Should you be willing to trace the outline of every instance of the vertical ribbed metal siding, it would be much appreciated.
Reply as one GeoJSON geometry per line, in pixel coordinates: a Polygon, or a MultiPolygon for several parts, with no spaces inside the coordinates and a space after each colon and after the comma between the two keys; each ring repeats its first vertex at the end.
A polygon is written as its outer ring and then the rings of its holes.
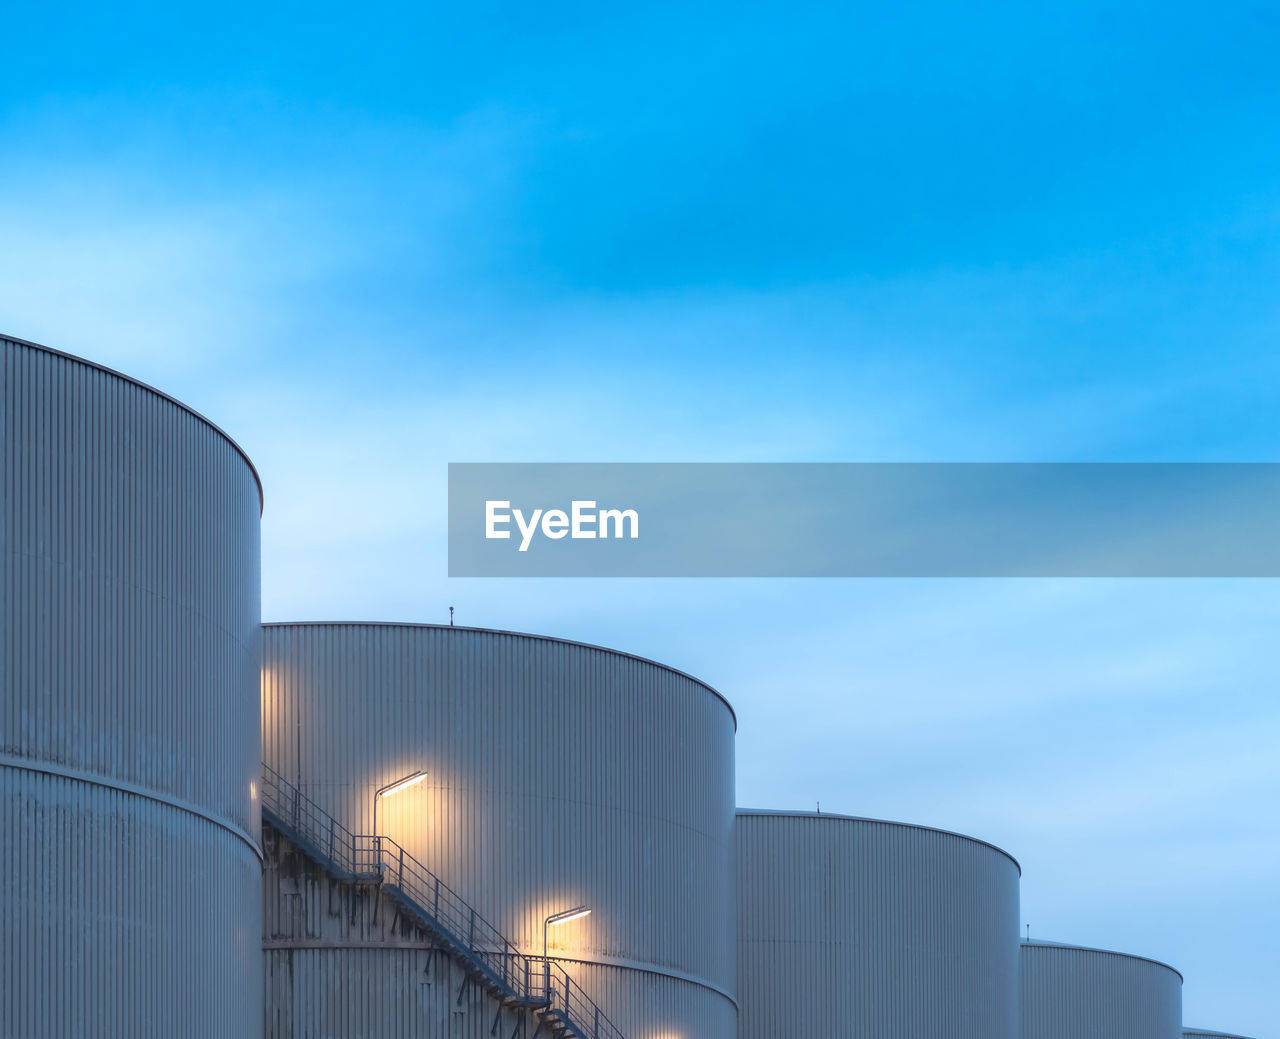
{"type": "MultiPolygon", "coordinates": [[[[351,886],[331,879],[284,840],[267,834],[262,885],[266,982],[265,1039],[298,1036],[341,1039],[364,1036],[488,1038],[499,1007],[475,988],[464,990],[465,973],[443,952],[432,957],[430,936],[402,918],[394,902],[373,885],[351,886]]],[[[499,1024],[502,1036],[511,1036],[519,1018],[514,1011],[505,1011],[499,1024]]]]}
{"type": "Polygon", "coordinates": [[[108,1035],[101,1022],[115,1022],[114,1035],[176,1034],[154,1022],[183,1022],[191,1006],[203,1010],[177,1032],[213,1036],[243,1035],[256,1026],[260,993],[257,902],[244,902],[246,877],[257,883],[257,806],[250,789],[256,779],[259,743],[256,702],[259,655],[259,492],[253,470],[225,435],[174,401],[121,375],[32,344],[0,338],[0,783],[5,802],[6,889],[40,894],[45,924],[37,926],[39,906],[25,898],[0,901],[6,995],[0,1014],[6,1036],[108,1035]],[[177,982],[172,964],[192,963],[177,982]]]}
{"type": "Polygon", "coordinates": [[[698,988],[683,980],[662,974],[632,969],[576,962],[570,959],[563,962],[566,970],[610,1015],[629,1039],[703,1039],[708,1036],[732,1039],[738,1035],[738,1015],[735,1003],[716,992],[698,988]]]}
{"type": "MultiPolygon", "coordinates": [[[[266,1039],[301,1037],[308,1039],[484,1039],[515,1034],[519,1018],[512,1010],[503,1011],[497,1032],[491,1032],[498,1005],[473,987],[463,991],[466,978],[461,968],[442,953],[433,959],[427,948],[379,947],[318,947],[270,948],[266,949],[266,1039]]],[[[695,1039],[735,1035],[735,1013],[728,1001],[704,1005],[696,1026],[689,1022],[689,996],[686,986],[666,977],[618,968],[591,967],[589,981],[603,1003],[643,1006],[645,1021],[621,1026],[629,1039],[695,1039]]],[[[525,1036],[532,1036],[537,1020],[528,1014],[525,1036]]]]}
{"type": "MultiPolygon", "coordinates": [[[[499,1007],[473,990],[464,990],[465,973],[443,953],[430,957],[431,938],[400,916],[394,901],[380,897],[377,887],[348,885],[334,881],[292,849],[285,839],[268,840],[264,884],[264,939],[267,967],[267,1038],[298,1036],[488,1036],[499,1007]],[[461,990],[465,999],[460,1009],[455,999],[461,990]]],[[[642,1006],[645,1018],[627,1032],[629,1039],[653,1039],[683,1035],[734,1035],[736,1024],[732,1003],[722,999],[703,1007],[698,1031],[688,1030],[688,984],[659,974],[565,961],[572,976],[591,990],[603,1006],[642,1006]],[[718,1004],[720,1020],[709,1020],[718,1004]]],[[[514,1035],[519,1015],[507,1011],[498,1029],[503,1036],[514,1035]]]]}
{"type": "Polygon", "coordinates": [[[1034,942],[1020,945],[1022,984],[1022,1039],[1076,1039],[1086,1035],[1093,1039],[1181,1039],[1181,977],[1170,967],[1147,959],[1106,951],[1034,942]]]}
{"type": "MultiPolygon", "coordinates": [[[[543,916],[581,901],[593,906],[592,916],[551,930],[551,953],[608,961],[621,960],[706,981],[669,980],[684,995],[669,1035],[711,1039],[732,1036],[734,967],[732,933],[733,717],[725,702],[687,675],[623,654],[556,640],[463,628],[352,624],[265,626],[262,730],[266,760],[355,831],[369,831],[373,789],[418,767],[430,771],[429,781],[382,802],[378,828],[403,844],[526,950],[541,953],[543,916]]],[[[601,1007],[623,1028],[651,1035],[647,979],[601,1007]]],[[[571,974],[586,976],[587,968],[570,964],[571,974]]]]}
{"type": "Polygon", "coordinates": [[[1019,871],[1014,861],[992,846],[954,834],[898,824],[808,813],[743,813],[737,816],[738,880],[739,1035],[744,1039],[774,1039],[780,1035],[904,1039],[1013,1039],[1017,1036],[1019,871]]]}
{"type": "MultiPolygon", "coordinates": [[[[496,1031],[491,1031],[500,1008],[474,986],[464,990],[465,974],[443,954],[433,957],[426,948],[318,948],[268,949],[265,954],[267,1014],[265,1038],[302,1037],[306,1039],[375,1039],[384,1035],[400,1039],[490,1039],[514,1035],[519,1019],[512,1010],[502,1010],[496,1031]]],[[[536,1026],[528,1024],[524,1035],[532,1036],[536,1026]]]]}
{"type": "Polygon", "coordinates": [[[0,872],[5,888],[0,915],[0,1033],[6,1039],[105,1037],[156,1039],[191,1036],[232,1039],[254,1034],[261,988],[260,931],[255,913],[261,894],[260,864],[237,836],[195,814],[106,786],[23,769],[0,767],[0,872]]]}

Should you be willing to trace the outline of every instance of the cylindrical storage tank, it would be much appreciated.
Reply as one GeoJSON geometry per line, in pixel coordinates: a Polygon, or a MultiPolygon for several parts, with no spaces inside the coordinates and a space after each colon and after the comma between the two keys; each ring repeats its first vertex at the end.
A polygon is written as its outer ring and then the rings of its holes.
{"type": "MultiPolygon", "coordinates": [[[[448,626],[369,624],[264,625],[263,731],[265,762],[356,835],[372,832],[375,789],[421,769],[428,778],[378,802],[377,831],[401,845],[528,955],[542,956],[546,916],[584,904],[591,914],[547,930],[548,951],[628,1039],[735,1039],[732,865],[734,715],[716,691],[682,672],[627,654],[553,638],[448,626]]],[[[494,1010],[471,1025],[434,1026],[441,964],[418,949],[394,947],[385,931],[367,926],[358,905],[340,919],[311,915],[297,925],[282,919],[312,903],[335,906],[332,893],[305,876],[268,878],[266,912],[268,1033],[301,1037],[343,1034],[342,1006],[405,976],[404,998],[366,1000],[362,1018],[363,1036],[488,1035],[494,1010]]],[[[454,1005],[471,1005],[454,973],[454,1005]]]]}
{"type": "Polygon", "coordinates": [[[738,985],[741,1039],[774,1039],[783,1035],[863,1039],[1017,1039],[1019,866],[1008,854],[982,841],[932,828],[821,813],[742,811],[737,814],[738,906],[738,985]]]}
{"type": "Polygon", "coordinates": [[[78,1036],[241,1038],[260,1029],[261,987],[258,692],[260,652],[259,531],[260,491],[253,468],[233,442],[211,424],[171,398],[106,368],[24,341],[0,337],[0,855],[0,1036],[20,1039],[78,1036]]]}
{"type": "Polygon", "coordinates": [[[1251,1039],[1251,1037],[1244,1036],[1239,1034],[1200,1028],[1184,1028],[1182,1032],[1183,1039],[1251,1039]]]}
{"type": "Polygon", "coordinates": [[[1180,1039],[1182,1032],[1181,1016],[1182,976],[1172,967],[1152,959],[1108,951],[1051,942],[1035,941],[1021,943],[1022,1039],[1180,1039]]]}

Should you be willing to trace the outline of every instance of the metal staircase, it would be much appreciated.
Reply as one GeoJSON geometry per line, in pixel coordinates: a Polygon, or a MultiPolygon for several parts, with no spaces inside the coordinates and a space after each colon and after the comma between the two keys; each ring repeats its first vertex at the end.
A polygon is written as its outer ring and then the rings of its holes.
{"type": "Polygon", "coordinates": [[[497,1029],[503,1007],[529,1009],[539,1020],[533,1039],[543,1035],[580,1039],[624,1039],[622,1033],[559,965],[551,959],[525,955],[447,885],[396,842],[382,835],[355,835],[264,762],[261,803],[263,819],[333,877],[353,885],[377,885],[464,967],[470,979],[501,1004],[491,1034],[497,1029]]]}

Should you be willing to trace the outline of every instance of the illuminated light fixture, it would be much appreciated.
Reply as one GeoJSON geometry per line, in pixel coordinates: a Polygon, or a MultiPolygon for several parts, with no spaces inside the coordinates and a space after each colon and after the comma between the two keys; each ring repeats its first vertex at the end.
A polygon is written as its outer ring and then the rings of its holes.
{"type": "Polygon", "coordinates": [[[426,779],[429,774],[425,771],[420,770],[381,788],[377,792],[377,796],[388,796],[408,788],[426,779]]]}
{"type": "Polygon", "coordinates": [[[585,905],[579,906],[549,915],[544,921],[544,960],[547,959],[548,939],[548,930],[550,925],[557,925],[589,915],[592,909],[585,905]]]}

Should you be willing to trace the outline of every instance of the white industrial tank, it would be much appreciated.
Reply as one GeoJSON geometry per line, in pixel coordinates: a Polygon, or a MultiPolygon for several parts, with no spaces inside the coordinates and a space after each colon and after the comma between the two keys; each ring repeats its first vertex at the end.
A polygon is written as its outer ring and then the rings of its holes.
{"type": "Polygon", "coordinates": [[[21,340],[0,337],[0,872],[5,890],[0,902],[0,1036],[28,1039],[79,1036],[242,1038],[258,1030],[261,1013],[258,696],[260,640],[259,543],[260,490],[254,470],[235,444],[209,422],[160,392],[92,363],[21,340]]]}

